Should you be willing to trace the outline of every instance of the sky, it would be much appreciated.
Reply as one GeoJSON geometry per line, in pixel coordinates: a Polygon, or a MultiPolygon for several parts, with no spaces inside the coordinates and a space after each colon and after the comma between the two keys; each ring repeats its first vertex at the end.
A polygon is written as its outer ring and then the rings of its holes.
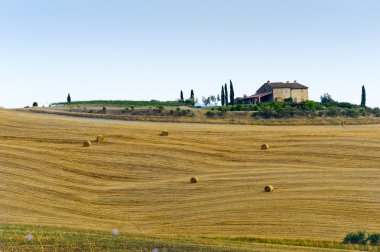
{"type": "Polygon", "coordinates": [[[360,104],[361,88],[364,84],[367,92],[367,105],[373,107],[380,106],[380,49],[380,1],[376,0],[226,0],[42,0],[0,0],[0,106],[9,108],[31,106],[34,101],[46,106],[53,102],[65,101],[69,92],[73,100],[114,99],[141,100],[177,100],[182,89],[186,99],[192,88],[199,99],[220,93],[221,85],[232,80],[236,96],[251,95],[266,81],[297,81],[309,87],[309,99],[318,101],[322,93],[328,93],[336,100],[360,104]]]}

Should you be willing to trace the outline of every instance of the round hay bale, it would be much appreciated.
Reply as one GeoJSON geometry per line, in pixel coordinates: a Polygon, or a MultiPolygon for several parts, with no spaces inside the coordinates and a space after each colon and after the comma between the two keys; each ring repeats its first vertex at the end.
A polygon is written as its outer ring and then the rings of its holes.
{"type": "Polygon", "coordinates": [[[198,183],[199,179],[196,177],[191,177],[190,182],[191,183],[198,183]]]}
{"type": "Polygon", "coordinates": [[[84,147],[90,147],[91,143],[90,141],[84,141],[83,146],[84,147]]]}
{"type": "Polygon", "coordinates": [[[273,192],[274,189],[273,186],[270,185],[266,185],[264,188],[265,192],[273,192]]]}
{"type": "Polygon", "coordinates": [[[262,144],[261,146],[261,150],[265,150],[269,149],[269,145],[267,144],[262,144]]]}
{"type": "Polygon", "coordinates": [[[166,130],[164,130],[159,134],[162,136],[168,136],[169,134],[170,133],[166,130]]]}
{"type": "Polygon", "coordinates": [[[104,136],[102,135],[98,135],[96,141],[99,142],[104,142],[104,136]]]}

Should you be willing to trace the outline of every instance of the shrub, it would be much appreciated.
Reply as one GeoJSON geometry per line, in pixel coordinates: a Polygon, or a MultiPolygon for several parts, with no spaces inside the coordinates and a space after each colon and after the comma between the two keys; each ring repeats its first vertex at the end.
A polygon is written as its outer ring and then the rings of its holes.
{"type": "Polygon", "coordinates": [[[346,115],[349,117],[357,118],[360,114],[358,110],[356,109],[347,109],[346,111],[346,115]]]}
{"type": "MultiPolygon", "coordinates": [[[[178,107],[176,109],[177,112],[180,112],[182,110],[180,109],[182,108],[178,107]]],[[[161,108],[160,110],[162,110],[161,108]]]]}
{"type": "Polygon", "coordinates": [[[38,103],[37,102],[33,102],[32,106],[34,107],[38,107],[38,103]]]}
{"type": "Polygon", "coordinates": [[[243,105],[241,109],[241,111],[252,111],[252,106],[251,105],[247,106],[245,106],[243,105]]]}
{"type": "Polygon", "coordinates": [[[301,103],[301,107],[303,110],[314,111],[316,108],[316,103],[313,101],[308,100],[306,101],[305,101],[301,103]]]}
{"type": "Polygon", "coordinates": [[[376,245],[380,244],[380,233],[372,233],[368,234],[368,236],[367,241],[372,245],[376,245]]]}
{"type": "Polygon", "coordinates": [[[315,109],[318,110],[323,110],[327,108],[320,103],[315,103],[315,109]]]}
{"type": "Polygon", "coordinates": [[[328,110],[326,114],[328,116],[334,117],[338,116],[338,114],[339,110],[335,107],[330,107],[332,108],[328,108],[328,110]]]}
{"type": "Polygon", "coordinates": [[[223,113],[227,112],[228,109],[225,107],[218,107],[218,111],[223,112],[223,113]]]}
{"type": "Polygon", "coordinates": [[[281,108],[277,110],[276,113],[276,117],[281,118],[287,118],[293,116],[295,115],[293,113],[291,116],[291,113],[290,115],[291,111],[289,111],[283,108],[281,108]]]}
{"type": "Polygon", "coordinates": [[[263,107],[265,108],[261,108],[258,113],[258,115],[259,115],[265,118],[269,118],[274,116],[275,114],[275,112],[271,109],[273,108],[267,107],[263,107]]]}
{"type": "Polygon", "coordinates": [[[178,113],[182,116],[186,116],[192,112],[189,110],[182,110],[181,113],[178,113]]]}
{"type": "Polygon", "coordinates": [[[281,108],[283,103],[281,102],[273,102],[275,103],[271,104],[271,108],[272,107],[276,110],[281,108]]]}
{"type": "Polygon", "coordinates": [[[364,231],[359,231],[355,233],[348,233],[343,240],[343,243],[360,244],[366,244],[367,242],[366,236],[366,232],[364,231]]]}
{"type": "Polygon", "coordinates": [[[373,113],[376,117],[380,117],[380,109],[377,107],[373,109],[373,113]]]}
{"type": "Polygon", "coordinates": [[[354,107],[355,107],[355,105],[347,102],[340,102],[338,106],[342,108],[346,108],[350,109],[354,107]]]}
{"type": "Polygon", "coordinates": [[[207,117],[211,117],[210,118],[215,116],[215,113],[212,111],[207,111],[206,114],[207,117]]]}
{"type": "Polygon", "coordinates": [[[365,116],[369,114],[367,110],[365,110],[367,109],[362,107],[360,108],[359,109],[360,115],[365,116]]]}
{"type": "Polygon", "coordinates": [[[252,105],[252,110],[254,111],[258,111],[259,109],[258,105],[257,104],[253,104],[255,105],[252,105]]]}
{"type": "Polygon", "coordinates": [[[236,104],[236,111],[241,111],[243,109],[243,105],[242,104],[238,104],[237,106],[236,104]]]}
{"type": "Polygon", "coordinates": [[[318,111],[317,115],[320,117],[325,117],[326,115],[327,114],[323,111],[318,111]]]}
{"type": "Polygon", "coordinates": [[[187,104],[193,106],[195,103],[193,99],[186,99],[185,102],[187,104]]]}
{"type": "Polygon", "coordinates": [[[284,99],[284,102],[291,102],[292,104],[293,100],[290,96],[289,98],[284,99]]]}
{"type": "Polygon", "coordinates": [[[293,116],[296,115],[298,111],[296,108],[290,106],[286,106],[284,109],[284,113],[289,116],[291,117],[295,117],[293,116]]]}
{"type": "Polygon", "coordinates": [[[103,107],[102,110],[105,111],[106,111],[106,107],[103,107]]]}

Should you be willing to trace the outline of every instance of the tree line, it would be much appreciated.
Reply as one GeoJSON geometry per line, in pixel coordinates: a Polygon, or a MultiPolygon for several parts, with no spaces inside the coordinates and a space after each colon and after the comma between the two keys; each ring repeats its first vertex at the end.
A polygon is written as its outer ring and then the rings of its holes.
{"type": "Polygon", "coordinates": [[[231,106],[235,105],[235,97],[233,84],[231,80],[230,81],[229,89],[228,91],[227,83],[221,86],[221,93],[215,96],[216,95],[211,95],[207,97],[202,97],[202,102],[203,102],[205,106],[207,106],[212,103],[214,103],[216,106],[220,101],[222,106],[226,106],[231,105],[231,106]]]}

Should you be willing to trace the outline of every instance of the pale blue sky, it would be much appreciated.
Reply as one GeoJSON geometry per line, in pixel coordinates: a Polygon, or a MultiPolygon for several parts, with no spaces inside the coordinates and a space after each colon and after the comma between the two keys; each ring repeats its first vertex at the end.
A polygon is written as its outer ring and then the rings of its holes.
{"type": "Polygon", "coordinates": [[[73,100],[104,99],[150,99],[171,100],[178,99],[181,88],[188,97],[190,89],[194,89],[197,98],[219,93],[222,84],[232,79],[236,96],[253,94],[260,85],[268,80],[275,81],[298,81],[310,87],[310,98],[317,101],[322,93],[329,92],[336,100],[360,103],[361,84],[367,88],[367,105],[380,106],[378,95],[380,91],[380,0],[272,0],[268,1],[218,0],[149,0],[0,0],[0,107],[19,107],[29,105],[34,101],[47,105],[51,102],[64,101],[70,91],[73,100]]]}

